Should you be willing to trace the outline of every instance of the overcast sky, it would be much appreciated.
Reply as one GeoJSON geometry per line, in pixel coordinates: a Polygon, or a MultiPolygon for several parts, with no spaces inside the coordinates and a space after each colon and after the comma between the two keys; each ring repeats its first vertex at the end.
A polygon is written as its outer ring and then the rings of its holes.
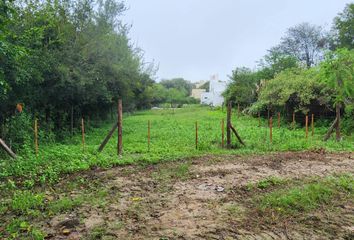
{"type": "Polygon", "coordinates": [[[218,74],[220,79],[227,80],[227,77],[235,67],[243,66],[254,68],[258,60],[267,53],[267,49],[277,44],[288,28],[303,22],[308,22],[329,28],[334,17],[343,10],[346,4],[352,2],[348,0],[147,0],[124,0],[129,8],[124,17],[125,22],[133,25],[130,34],[131,40],[144,50],[146,62],[154,60],[159,66],[156,79],[182,77],[194,82],[203,79],[209,79],[210,75],[218,74]]]}

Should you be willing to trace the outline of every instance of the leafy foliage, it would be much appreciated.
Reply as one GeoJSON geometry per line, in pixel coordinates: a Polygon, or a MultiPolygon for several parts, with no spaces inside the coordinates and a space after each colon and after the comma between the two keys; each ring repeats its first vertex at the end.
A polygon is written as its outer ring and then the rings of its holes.
{"type": "Polygon", "coordinates": [[[221,148],[221,135],[220,122],[227,114],[221,110],[211,110],[206,107],[189,107],[178,109],[164,109],[144,111],[133,114],[124,115],[123,146],[124,153],[122,159],[116,156],[117,137],[116,133],[112,138],[101,153],[97,153],[97,148],[111,127],[111,123],[104,124],[98,128],[92,128],[86,135],[86,145],[84,153],[81,144],[81,134],[75,135],[73,139],[68,138],[62,144],[40,141],[38,157],[31,151],[24,153],[14,161],[4,158],[0,160],[0,182],[10,183],[14,186],[30,188],[39,184],[51,184],[57,182],[63,174],[86,170],[96,166],[107,167],[123,164],[140,163],[152,163],[177,159],[205,154],[233,153],[237,154],[258,153],[281,151],[295,151],[308,149],[321,148],[333,151],[353,151],[353,136],[344,136],[344,140],[340,143],[332,141],[322,142],[322,136],[327,129],[316,124],[314,137],[309,140],[304,139],[305,130],[300,128],[291,131],[288,125],[273,129],[273,143],[269,143],[269,129],[266,121],[261,119],[261,127],[258,127],[258,120],[248,116],[242,116],[233,119],[233,124],[246,144],[246,147],[240,147],[233,138],[233,150],[226,150],[221,148]],[[149,119],[151,123],[151,144],[149,150],[147,143],[147,123],[149,119]],[[199,138],[198,149],[195,149],[195,124],[198,120],[199,130],[199,138]]]}
{"type": "Polygon", "coordinates": [[[299,62],[296,58],[296,57],[286,54],[278,47],[274,47],[269,50],[268,49],[268,54],[264,56],[264,58],[260,60],[259,65],[260,69],[257,73],[259,79],[263,79],[266,80],[274,78],[277,74],[285,70],[293,68],[298,68],[299,66],[299,62]]]}
{"type": "Polygon", "coordinates": [[[193,89],[193,84],[189,81],[185,80],[182,78],[177,78],[168,80],[167,79],[161,80],[160,84],[162,85],[168,89],[174,88],[179,90],[183,92],[185,92],[186,95],[190,95],[191,93],[192,87],[193,89]]]}
{"type": "Polygon", "coordinates": [[[239,104],[248,107],[246,111],[254,114],[267,111],[274,111],[285,112],[288,116],[294,111],[305,114],[311,112],[320,117],[335,114],[335,103],[345,107],[343,126],[344,131],[350,134],[353,130],[352,119],[354,115],[353,98],[354,81],[353,80],[354,70],[352,45],[353,41],[353,13],[353,4],[348,4],[343,12],[335,18],[333,27],[334,31],[335,47],[348,47],[334,51],[329,51],[330,45],[329,35],[319,26],[303,23],[290,28],[277,46],[271,48],[258,65],[259,69],[252,71],[245,68],[236,68],[230,77],[232,81],[224,95],[228,100],[235,101],[239,104]]]}
{"type": "Polygon", "coordinates": [[[353,39],[354,33],[354,3],[349,3],[345,8],[343,12],[338,15],[334,20],[334,24],[333,28],[335,32],[335,46],[340,48],[344,48],[353,49],[354,45],[354,37],[353,39]]]}
{"type": "Polygon", "coordinates": [[[308,68],[312,66],[317,63],[322,58],[323,54],[323,49],[326,49],[328,44],[328,38],[320,26],[312,25],[308,23],[302,23],[290,28],[289,28],[286,34],[283,38],[279,46],[279,49],[290,56],[294,56],[300,61],[305,63],[308,68]]]}
{"type": "Polygon", "coordinates": [[[330,100],[330,91],[323,88],[326,86],[318,81],[319,74],[317,69],[310,69],[306,70],[302,69],[289,69],[291,70],[284,71],[279,74],[273,79],[267,81],[261,90],[257,102],[252,106],[251,111],[257,112],[267,108],[276,108],[280,109],[285,107],[289,109],[306,113],[309,111],[309,105],[313,102],[317,102],[319,106],[323,105],[327,107],[330,100]]]}
{"type": "Polygon", "coordinates": [[[92,117],[98,115],[105,116],[115,104],[118,97],[125,99],[125,109],[131,109],[149,107],[150,97],[147,92],[154,83],[152,79],[153,69],[146,66],[142,57],[141,50],[132,46],[128,37],[129,27],[121,22],[120,17],[126,9],[124,3],[111,0],[99,1],[28,1],[28,4],[19,4],[5,1],[6,21],[2,21],[2,32],[0,40],[0,98],[2,102],[0,106],[1,122],[3,122],[13,114],[17,103],[23,103],[28,114],[35,114],[46,122],[55,121],[54,130],[63,130],[69,119],[72,107],[76,118],[80,115],[92,117]]]}
{"type": "Polygon", "coordinates": [[[328,87],[334,90],[335,98],[335,102],[346,104],[353,104],[354,96],[354,50],[342,49],[338,49],[337,51],[331,52],[326,56],[326,60],[321,63],[321,69],[322,75],[321,80],[326,83],[328,87]]]}
{"type": "Polygon", "coordinates": [[[236,68],[232,73],[230,77],[231,81],[232,81],[228,86],[227,90],[225,91],[224,95],[228,101],[233,101],[239,103],[241,106],[246,107],[253,103],[256,99],[256,85],[259,81],[257,77],[257,73],[253,72],[247,68],[236,68]]]}

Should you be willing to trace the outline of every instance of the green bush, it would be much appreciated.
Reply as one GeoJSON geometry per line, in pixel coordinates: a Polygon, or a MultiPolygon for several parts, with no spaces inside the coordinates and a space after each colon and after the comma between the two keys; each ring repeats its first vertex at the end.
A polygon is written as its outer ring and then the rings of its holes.
{"type": "Polygon", "coordinates": [[[32,121],[31,116],[27,114],[25,112],[19,113],[18,113],[6,120],[5,129],[9,129],[5,135],[5,139],[7,143],[8,143],[13,150],[17,151],[25,149],[28,149],[32,143],[33,139],[33,130],[32,125],[33,125],[32,121]]]}
{"type": "Polygon", "coordinates": [[[345,134],[350,135],[354,132],[354,120],[353,122],[354,116],[354,104],[352,105],[348,105],[345,110],[345,113],[342,119],[342,130],[345,134]]]}

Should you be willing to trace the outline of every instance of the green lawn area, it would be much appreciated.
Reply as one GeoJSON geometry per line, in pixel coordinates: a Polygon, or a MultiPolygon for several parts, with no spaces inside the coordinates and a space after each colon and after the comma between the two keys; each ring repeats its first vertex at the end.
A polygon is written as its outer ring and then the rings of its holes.
{"type": "Polygon", "coordinates": [[[283,127],[277,128],[275,122],[273,130],[273,142],[269,143],[269,132],[266,119],[262,120],[261,127],[258,126],[258,119],[247,116],[238,116],[233,112],[233,124],[246,144],[246,147],[239,145],[236,138],[232,136],[234,148],[230,150],[221,148],[221,120],[226,118],[226,112],[219,109],[215,110],[205,107],[195,107],[176,109],[162,109],[143,111],[132,114],[125,114],[123,118],[123,143],[124,153],[122,157],[118,157],[116,148],[117,142],[117,133],[115,133],[101,154],[97,152],[98,146],[110,129],[114,122],[103,124],[98,128],[90,128],[86,134],[86,147],[83,153],[80,133],[62,143],[45,143],[40,140],[40,150],[38,158],[34,155],[32,150],[21,153],[21,157],[16,160],[4,159],[0,160],[0,177],[2,181],[11,178],[18,184],[30,188],[36,183],[56,182],[62,174],[88,169],[94,166],[109,167],[114,165],[134,163],[151,163],[207,154],[243,154],[262,153],[280,151],[297,151],[323,148],[329,151],[354,151],[354,136],[344,136],[343,140],[339,143],[332,139],[324,143],[322,139],[327,127],[315,127],[315,136],[309,136],[308,140],[305,139],[305,128],[291,129],[290,124],[282,123],[283,127]],[[149,119],[151,123],[151,144],[149,152],[147,144],[147,124],[149,119]],[[199,132],[199,142],[198,149],[195,148],[195,124],[198,120],[199,132]]]}

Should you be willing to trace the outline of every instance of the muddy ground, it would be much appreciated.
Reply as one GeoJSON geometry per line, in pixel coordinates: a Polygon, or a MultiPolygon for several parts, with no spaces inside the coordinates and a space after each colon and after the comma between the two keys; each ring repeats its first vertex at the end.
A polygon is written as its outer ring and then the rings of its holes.
{"type": "Polygon", "coordinates": [[[68,212],[54,216],[41,226],[48,234],[47,239],[354,239],[354,205],[352,200],[331,203],[331,207],[321,207],[314,211],[296,216],[274,219],[259,214],[254,208],[257,195],[280,188],[287,188],[286,184],[263,190],[258,189],[250,190],[252,184],[271,176],[296,182],[307,178],[320,177],[341,173],[354,173],[354,153],[331,154],[319,151],[298,153],[290,152],[256,156],[207,156],[187,160],[159,164],[151,166],[132,166],[118,167],[108,170],[97,169],[83,175],[69,176],[49,192],[50,198],[58,199],[64,196],[75,197],[84,194],[96,198],[68,212]],[[79,189],[72,187],[79,178],[84,184],[79,189]],[[98,194],[89,195],[88,188],[99,190],[98,194]]]}

